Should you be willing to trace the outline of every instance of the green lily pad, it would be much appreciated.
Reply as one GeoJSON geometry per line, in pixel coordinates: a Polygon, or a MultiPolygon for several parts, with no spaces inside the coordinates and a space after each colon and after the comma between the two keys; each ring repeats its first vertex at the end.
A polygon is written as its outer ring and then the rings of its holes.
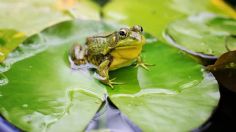
{"type": "Polygon", "coordinates": [[[44,130],[51,131],[61,131],[65,130],[72,131],[82,131],[87,125],[101,105],[106,90],[102,84],[101,84],[91,76],[88,71],[75,71],[71,69],[68,63],[68,54],[67,52],[74,42],[83,39],[87,36],[99,31],[103,31],[107,29],[106,24],[86,21],[77,21],[75,22],[65,22],[48,29],[26,40],[23,45],[17,48],[5,62],[7,64],[15,63],[11,68],[11,69],[5,72],[1,79],[4,80],[4,76],[8,79],[8,83],[0,87],[0,109],[1,113],[5,118],[18,127],[24,130],[31,131],[40,131],[44,130]]]}
{"type": "Polygon", "coordinates": [[[144,1],[138,0],[113,0],[107,4],[104,8],[104,18],[105,20],[114,21],[130,25],[134,25],[139,24],[143,26],[146,31],[154,35],[160,39],[165,40],[162,38],[162,34],[165,28],[168,24],[174,20],[181,18],[187,15],[194,14],[201,12],[215,12],[220,13],[220,11],[213,6],[210,1],[210,0],[178,0],[150,0],[144,1]]]}
{"type": "Polygon", "coordinates": [[[75,0],[69,0],[65,1],[61,0],[50,0],[52,1],[46,0],[20,0],[22,1],[14,0],[1,0],[0,3],[0,28],[4,28],[13,29],[23,32],[24,32],[28,35],[30,35],[38,32],[45,28],[62,21],[69,20],[73,19],[73,15],[75,17],[86,19],[91,18],[89,19],[98,20],[99,18],[98,7],[96,7],[96,5],[91,2],[85,1],[86,0],[81,0],[78,2],[75,0]],[[65,3],[60,3],[60,1],[65,2],[75,1],[73,5],[65,3]]]}
{"type": "Polygon", "coordinates": [[[217,104],[219,99],[218,85],[214,78],[208,73],[204,71],[202,66],[195,61],[191,56],[162,42],[153,41],[154,39],[147,35],[147,40],[148,44],[145,45],[142,55],[144,62],[155,65],[149,67],[151,71],[147,71],[141,68],[135,68],[131,66],[119,69],[110,73],[111,77],[117,77],[117,81],[125,83],[122,85],[116,85],[114,90],[102,84],[93,78],[93,72],[86,70],[72,70],[68,62],[68,51],[74,42],[78,41],[83,44],[87,36],[102,32],[109,32],[119,28],[119,25],[114,25],[93,21],[70,21],[61,23],[47,29],[42,32],[35,35],[28,39],[12,53],[4,62],[7,68],[1,67],[2,74],[1,78],[4,83],[0,88],[0,112],[6,119],[21,129],[28,131],[83,131],[102,103],[104,94],[107,94],[113,103],[130,119],[144,131],[167,130],[185,131],[194,129],[206,121],[217,104]],[[11,69],[8,68],[11,64],[11,69]]]}
{"type": "Polygon", "coordinates": [[[217,103],[219,98],[219,94],[217,82],[211,74],[205,72],[200,65],[187,54],[160,42],[156,42],[154,43],[148,44],[144,47],[143,58],[148,64],[155,64],[155,66],[150,66],[150,71],[145,70],[142,68],[134,69],[133,67],[121,69],[112,73],[112,76],[117,77],[119,82],[123,82],[126,84],[118,86],[113,90],[108,90],[111,100],[123,113],[143,130],[146,131],[188,131],[197,127],[207,120],[217,103]]]}
{"type": "Polygon", "coordinates": [[[24,33],[13,30],[7,29],[0,29],[0,62],[1,62],[5,59],[8,54],[9,53],[13,50],[20,44],[21,44],[26,37],[24,33]]]}
{"type": "Polygon", "coordinates": [[[210,58],[210,59],[219,57],[220,55],[224,53],[228,50],[232,50],[236,48],[235,44],[236,38],[231,36],[236,34],[236,20],[234,19],[217,16],[210,14],[200,14],[195,16],[191,16],[186,19],[179,20],[170,24],[167,28],[166,31],[166,38],[173,44],[177,47],[185,50],[195,55],[200,56],[204,58],[210,58]]]}

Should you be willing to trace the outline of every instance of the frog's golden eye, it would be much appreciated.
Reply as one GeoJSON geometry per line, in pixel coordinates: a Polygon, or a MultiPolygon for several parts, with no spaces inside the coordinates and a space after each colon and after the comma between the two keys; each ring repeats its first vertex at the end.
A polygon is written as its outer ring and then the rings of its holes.
{"type": "Polygon", "coordinates": [[[127,34],[126,30],[122,29],[119,31],[119,35],[123,37],[126,37],[127,35],[127,34]]]}

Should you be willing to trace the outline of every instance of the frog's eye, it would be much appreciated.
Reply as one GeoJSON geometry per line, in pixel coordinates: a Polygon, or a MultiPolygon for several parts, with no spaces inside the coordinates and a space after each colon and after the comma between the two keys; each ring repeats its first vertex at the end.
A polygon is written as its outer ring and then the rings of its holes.
{"type": "Polygon", "coordinates": [[[120,36],[125,37],[127,34],[126,30],[122,29],[119,31],[119,35],[122,35],[120,36]]]}

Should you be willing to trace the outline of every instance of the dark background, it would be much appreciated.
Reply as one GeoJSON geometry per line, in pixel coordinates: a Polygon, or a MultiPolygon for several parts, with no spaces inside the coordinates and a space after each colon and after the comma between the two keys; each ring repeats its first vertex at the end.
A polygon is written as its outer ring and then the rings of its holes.
{"type": "Polygon", "coordinates": [[[236,93],[229,90],[221,85],[220,86],[220,94],[221,96],[218,107],[216,109],[210,119],[202,126],[194,131],[195,132],[236,132],[236,93]]]}

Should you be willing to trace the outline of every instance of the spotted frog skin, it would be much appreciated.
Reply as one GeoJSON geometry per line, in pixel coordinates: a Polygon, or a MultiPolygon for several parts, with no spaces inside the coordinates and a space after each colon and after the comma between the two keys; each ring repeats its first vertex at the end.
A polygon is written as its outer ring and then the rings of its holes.
{"type": "Polygon", "coordinates": [[[145,43],[145,38],[143,35],[143,27],[136,25],[130,28],[122,28],[119,30],[107,35],[99,35],[95,36],[87,37],[85,45],[78,44],[74,45],[70,52],[70,59],[73,64],[79,66],[88,65],[92,65],[96,69],[97,79],[98,79],[105,84],[113,88],[113,84],[122,84],[114,81],[109,79],[109,71],[115,70],[124,67],[128,66],[136,62],[137,66],[141,66],[147,70],[146,64],[142,63],[140,55],[142,50],[142,48],[145,43]]]}

